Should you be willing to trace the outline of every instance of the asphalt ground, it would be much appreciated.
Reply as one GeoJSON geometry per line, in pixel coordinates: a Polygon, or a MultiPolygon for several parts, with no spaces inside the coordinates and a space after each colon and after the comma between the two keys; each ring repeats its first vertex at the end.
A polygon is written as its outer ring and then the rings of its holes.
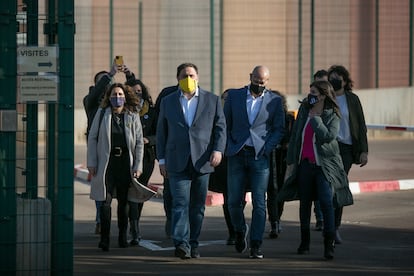
{"type": "MultiPolygon", "coordinates": [[[[172,242],[164,235],[164,226],[165,220],[162,199],[154,198],[145,203],[140,226],[143,239],[139,247],[117,248],[116,202],[113,203],[113,213],[110,251],[104,252],[98,248],[99,236],[93,233],[94,229],[95,206],[93,201],[89,199],[89,183],[75,180],[74,271],[74,275],[259,275],[414,275],[414,190],[363,193],[354,195],[355,204],[344,209],[343,223],[341,233],[344,243],[336,246],[334,261],[323,260],[323,240],[320,232],[312,231],[310,255],[297,255],[296,250],[300,242],[298,210],[298,202],[286,202],[282,220],[283,231],[277,239],[267,238],[269,228],[267,224],[262,248],[265,258],[261,260],[248,258],[248,253],[241,254],[236,252],[233,246],[225,245],[227,234],[221,206],[207,207],[200,242],[201,259],[182,260],[175,257],[172,242]]],[[[375,140],[370,142],[369,164],[362,168],[355,166],[351,169],[350,181],[373,181],[407,179],[414,179],[414,140],[375,140]]],[[[76,146],[75,163],[84,163],[85,146],[76,146]]],[[[156,167],[151,182],[160,184],[161,180],[156,167]]],[[[248,203],[245,210],[246,218],[250,222],[252,205],[248,203]]]]}

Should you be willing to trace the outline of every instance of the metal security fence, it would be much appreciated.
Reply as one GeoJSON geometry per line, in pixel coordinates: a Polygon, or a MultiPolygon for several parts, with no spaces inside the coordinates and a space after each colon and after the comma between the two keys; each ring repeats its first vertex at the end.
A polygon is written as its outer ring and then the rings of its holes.
{"type": "Polygon", "coordinates": [[[73,209],[74,87],[74,10],[73,1],[27,0],[25,1],[1,1],[0,6],[1,21],[0,28],[1,37],[0,60],[0,83],[2,90],[0,97],[0,270],[0,275],[73,275],[73,209]]]}
{"type": "Polygon", "coordinates": [[[218,94],[227,88],[245,84],[254,65],[264,64],[271,68],[270,86],[289,94],[301,93],[308,85],[314,72],[319,69],[328,67],[333,64],[342,64],[350,70],[357,89],[408,86],[412,84],[412,40],[413,0],[355,0],[351,1],[331,0],[259,0],[255,1],[241,0],[161,0],[123,1],[109,0],[88,2],[76,1],[76,19],[78,23],[76,50],[79,56],[76,76],[78,91],[86,91],[95,72],[107,68],[115,55],[122,54],[128,65],[148,84],[155,99],[161,88],[175,83],[175,69],[181,62],[192,61],[200,67],[201,85],[218,94]]]}

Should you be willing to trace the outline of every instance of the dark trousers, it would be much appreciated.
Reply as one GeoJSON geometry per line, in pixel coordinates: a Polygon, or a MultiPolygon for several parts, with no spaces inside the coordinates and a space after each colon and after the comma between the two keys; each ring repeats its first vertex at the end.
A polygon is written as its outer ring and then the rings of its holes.
{"type": "Polygon", "coordinates": [[[282,188],[284,180],[286,169],[286,164],[285,160],[286,154],[286,150],[282,149],[277,149],[272,151],[272,154],[270,160],[270,170],[269,181],[267,191],[267,201],[268,219],[271,224],[279,221],[283,212],[284,202],[278,202],[277,197],[278,191],[282,188]]]}
{"type": "Polygon", "coordinates": [[[130,165],[129,160],[129,156],[126,150],[121,156],[117,156],[111,155],[110,157],[108,166],[106,174],[106,178],[107,198],[104,205],[110,207],[112,199],[115,195],[118,203],[117,205],[118,227],[120,231],[126,231],[128,224],[128,190],[131,182],[130,165]]]}
{"type": "Polygon", "coordinates": [[[320,203],[324,219],[324,225],[323,230],[325,234],[332,234],[335,230],[334,219],[333,196],[332,190],[328,181],[323,173],[322,168],[305,160],[302,160],[298,168],[298,182],[299,188],[300,210],[300,219],[301,229],[308,231],[310,228],[311,208],[313,200],[318,199],[320,203]]]}
{"type": "MultiPolygon", "coordinates": [[[[343,165],[346,173],[348,175],[353,163],[353,154],[352,145],[349,145],[338,142],[343,165]]],[[[343,207],[340,207],[335,209],[335,226],[337,230],[340,227],[342,218],[343,211],[343,207]]]]}

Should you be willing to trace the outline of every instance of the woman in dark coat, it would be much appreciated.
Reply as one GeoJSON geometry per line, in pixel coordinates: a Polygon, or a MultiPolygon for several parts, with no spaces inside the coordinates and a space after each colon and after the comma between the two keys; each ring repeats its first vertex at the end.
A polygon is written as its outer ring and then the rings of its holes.
{"type": "Polygon", "coordinates": [[[302,102],[292,132],[287,155],[287,167],[285,182],[277,199],[286,201],[300,198],[300,204],[301,243],[297,250],[298,254],[308,254],[310,242],[310,223],[312,200],[319,199],[324,219],[324,258],[333,259],[335,230],[334,219],[334,207],[349,205],[353,203],[347,176],[343,168],[337,140],[340,118],[340,112],[335,100],[335,96],[332,86],[326,81],[316,81],[311,84],[309,97],[302,102]]]}
{"type": "MultiPolygon", "coordinates": [[[[156,128],[156,115],[155,108],[147,88],[141,80],[133,78],[128,80],[126,84],[129,85],[138,97],[140,101],[139,107],[137,111],[139,114],[143,132],[144,149],[143,164],[143,171],[138,180],[143,185],[147,186],[154,169],[155,161],[155,146],[156,140],[155,136],[156,128]]],[[[139,222],[143,207],[143,203],[140,203],[129,201],[129,212],[130,232],[132,236],[130,243],[130,245],[138,245],[141,238],[139,228],[139,222]]]]}

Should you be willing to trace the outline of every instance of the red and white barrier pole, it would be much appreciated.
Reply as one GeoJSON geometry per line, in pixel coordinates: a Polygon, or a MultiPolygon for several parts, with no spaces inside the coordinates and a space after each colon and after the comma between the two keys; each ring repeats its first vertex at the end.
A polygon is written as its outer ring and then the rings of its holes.
{"type": "Polygon", "coordinates": [[[410,132],[414,131],[414,126],[409,126],[391,125],[372,124],[368,124],[366,125],[368,129],[388,130],[401,131],[410,131],[410,132]]]}

